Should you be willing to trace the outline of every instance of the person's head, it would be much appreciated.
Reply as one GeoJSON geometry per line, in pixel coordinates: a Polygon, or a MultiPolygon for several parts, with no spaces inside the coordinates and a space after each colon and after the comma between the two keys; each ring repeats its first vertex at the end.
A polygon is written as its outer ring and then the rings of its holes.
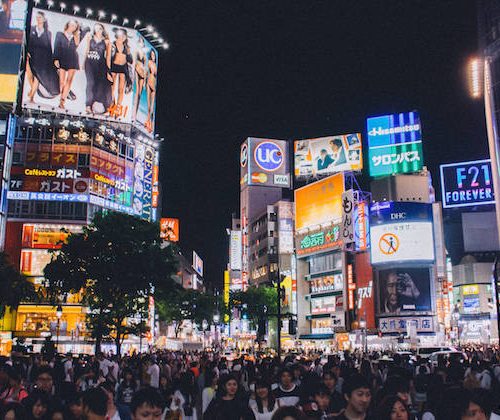
{"type": "Polygon", "coordinates": [[[330,140],[329,144],[335,154],[336,153],[342,148],[342,142],[341,140],[337,138],[337,139],[330,140]]]}
{"type": "Polygon", "coordinates": [[[64,27],[64,31],[70,33],[70,34],[74,34],[79,28],[79,25],[77,21],[73,19],[72,19],[67,22],[66,23],[64,27]]]}
{"type": "Polygon", "coordinates": [[[81,394],[77,394],[70,398],[67,402],[67,406],[69,411],[74,418],[77,419],[81,418],[83,415],[83,406],[81,394]]]}
{"type": "Polygon", "coordinates": [[[238,392],[239,388],[238,387],[238,382],[236,378],[232,375],[225,375],[220,379],[218,388],[221,394],[221,396],[226,397],[234,398],[238,392]]]}
{"type": "Polygon", "coordinates": [[[149,60],[153,62],[156,62],[156,53],[151,49],[149,53],[149,60]]]}
{"type": "Polygon", "coordinates": [[[213,369],[207,369],[207,371],[205,373],[205,381],[204,385],[206,388],[211,387],[215,387],[216,383],[217,385],[218,378],[216,374],[213,369]]]}
{"type": "Polygon", "coordinates": [[[335,374],[334,373],[330,371],[325,371],[322,377],[322,380],[323,384],[327,387],[330,392],[330,393],[334,390],[335,390],[337,382],[337,378],[335,374]]]}
{"type": "Polygon", "coordinates": [[[490,418],[491,413],[493,409],[493,403],[491,395],[489,392],[483,389],[474,389],[468,393],[466,401],[463,408],[462,413],[461,420],[486,420],[490,418]]]}
{"type": "Polygon", "coordinates": [[[281,371],[279,378],[280,378],[280,382],[282,386],[287,387],[291,386],[294,378],[292,369],[286,368],[281,371]]]}
{"type": "Polygon", "coordinates": [[[306,420],[306,416],[301,410],[296,407],[290,406],[286,406],[288,407],[282,407],[277,410],[272,417],[272,420],[306,420]]]}
{"type": "Polygon", "coordinates": [[[99,388],[92,388],[84,392],[82,398],[83,408],[83,412],[84,418],[89,420],[100,419],[104,419],[106,415],[107,411],[108,403],[108,396],[102,388],[98,387],[99,388]]]}
{"type": "Polygon", "coordinates": [[[371,401],[371,390],[367,379],[363,375],[356,373],[346,378],[343,384],[342,389],[343,394],[349,408],[357,414],[362,414],[366,413],[371,401]]]}
{"type": "Polygon", "coordinates": [[[47,27],[47,20],[44,12],[40,11],[36,13],[36,25],[40,28],[44,27],[42,28],[46,29],[47,27]]]}
{"type": "Polygon", "coordinates": [[[108,35],[105,28],[102,24],[98,23],[95,23],[94,28],[93,35],[96,36],[101,37],[105,39],[108,39],[108,35]]]}
{"type": "Polygon", "coordinates": [[[53,385],[53,374],[51,368],[47,366],[39,368],[35,382],[36,387],[40,390],[49,393],[52,391],[53,385]]]}
{"type": "Polygon", "coordinates": [[[377,409],[377,414],[376,418],[382,420],[409,420],[409,412],[407,406],[402,399],[395,395],[390,395],[383,399],[379,405],[377,409]]]}
{"type": "Polygon", "coordinates": [[[128,383],[129,383],[133,382],[134,378],[134,376],[132,370],[129,368],[125,368],[123,372],[123,376],[125,381],[128,383]]]}
{"type": "Polygon", "coordinates": [[[14,367],[9,367],[9,369],[7,369],[7,373],[9,378],[9,385],[12,387],[18,387],[21,383],[21,376],[17,370],[18,369],[12,368],[14,367]]]}
{"type": "Polygon", "coordinates": [[[391,271],[388,275],[386,279],[385,285],[386,299],[387,306],[391,309],[398,307],[398,298],[397,291],[398,277],[396,271],[391,271]]]}
{"type": "Polygon", "coordinates": [[[153,388],[147,387],[136,392],[133,397],[130,408],[132,417],[133,420],[161,420],[163,410],[165,403],[159,392],[153,388]]]}
{"type": "Polygon", "coordinates": [[[49,405],[49,397],[47,393],[40,390],[34,390],[30,395],[23,400],[23,405],[24,405],[29,417],[30,415],[34,419],[40,419],[44,417],[47,413],[49,405]]]}
{"type": "Polygon", "coordinates": [[[193,388],[194,386],[195,380],[193,372],[189,370],[181,374],[179,386],[180,391],[184,394],[189,394],[193,392],[193,388]]]}
{"type": "Polygon", "coordinates": [[[115,32],[115,37],[117,41],[125,42],[127,39],[127,33],[122,29],[117,29],[115,32]]]}
{"type": "Polygon", "coordinates": [[[7,403],[2,409],[0,413],[0,418],[4,420],[22,420],[28,417],[25,408],[22,404],[18,403],[7,403]]]}
{"type": "Polygon", "coordinates": [[[63,406],[59,405],[53,407],[49,407],[50,409],[50,420],[64,420],[65,416],[64,414],[64,410],[63,406]]]}
{"type": "Polygon", "coordinates": [[[326,158],[327,154],[327,150],[325,149],[321,149],[320,154],[320,155],[322,159],[326,158]]]}
{"type": "Polygon", "coordinates": [[[314,400],[318,406],[320,410],[324,411],[328,409],[330,402],[330,390],[324,385],[320,385],[315,391],[313,395],[314,400]]]}
{"type": "Polygon", "coordinates": [[[384,387],[387,393],[388,394],[395,395],[399,397],[406,405],[410,404],[410,396],[409,392],[410,390],[409,381],[404,378],[400,376],[389,376],[384,387]]]}
{"type": "Polygon", "coordinates": [[[108,404],[113,404],[114,400],[115,392],[115,388],[114,384],[110,381],[104,381],[100,386],[100,388],[104,391],[106,395],[108,400],[108,404]]]}

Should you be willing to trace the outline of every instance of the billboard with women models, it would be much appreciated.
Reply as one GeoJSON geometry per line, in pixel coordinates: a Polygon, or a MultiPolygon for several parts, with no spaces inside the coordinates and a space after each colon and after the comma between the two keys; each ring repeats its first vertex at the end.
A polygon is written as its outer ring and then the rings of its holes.
{"type": "Polygon", "coordinates": [[[40,9],[33,8],[31,23],[27,43],[28,55],[22,100],[23,107],[136,124],[148,133],[153,134],[155,107],[158,53],[137,31],[115,25],[40,9]]]}

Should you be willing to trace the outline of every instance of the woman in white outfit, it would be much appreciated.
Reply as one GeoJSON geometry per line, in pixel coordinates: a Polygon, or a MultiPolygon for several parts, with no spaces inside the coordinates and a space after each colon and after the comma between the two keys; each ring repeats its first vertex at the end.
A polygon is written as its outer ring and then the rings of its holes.
{"type": "Polygon", "coordinates": [[[255,400],[250,400],[249,405],[253,413],[256,420],[271,420],[274,413],[278,410],[279,406],[278,401],[274,397],[271,389],[271,385],[266,381],[261,379],[256,382],[255,387],[255,400]]]}

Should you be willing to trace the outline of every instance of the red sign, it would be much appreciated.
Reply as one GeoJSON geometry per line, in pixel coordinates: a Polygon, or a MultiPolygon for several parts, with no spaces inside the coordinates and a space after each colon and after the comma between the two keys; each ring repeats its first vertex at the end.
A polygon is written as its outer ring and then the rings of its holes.
{"type": "Polygon", "coordinates": [[[179,242],[179,219],[173,218],[162,218],[160,221],[160,238],[172,242],[179,242]]]}
{"type": "Polygon", "coordinates": [[[348,309],[353,311],[354,307],[354,293],[356,289],[356,284],[354,283],[353,272],[353,268],[351,263],[347,266],[347,270],[348,292],[348,309]]]}
{"type": "Polygon", "coordinates": [[[375,316],[375,309],[373,279],[373,272],[370,263],[370,257],[369,252],[355,254],[356,295],[356,308],[357,320],[360,321],[362,317],[366,322],[367,329],[376,329],[375,316]]]}

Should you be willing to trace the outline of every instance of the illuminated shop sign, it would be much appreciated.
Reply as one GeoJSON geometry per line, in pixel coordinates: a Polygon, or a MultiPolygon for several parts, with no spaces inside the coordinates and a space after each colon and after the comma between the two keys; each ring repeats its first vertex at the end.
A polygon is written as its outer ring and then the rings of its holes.
{"type": "Polygon", "coordinates": [[[379,318],[379,328],[382,333],[406,333],[408,322],[416,326],[416,331],[421,333],[432,332],[434,331],[433,317],[391,317],[389,318],[379,318]]]}
{"type": "Polygon", "coordinates": [[[333,227],[314,233],[302,235],[297,235],[298,241],[298,246],[297,251],[298,255],[304,255],[332,248],[338,248],[342,246],[342,241],[340,238],[340,225],[334,225],[333,227]]]}
{"type": "Polygon", "coordinates": [[[28,168],[24,168],[24,175],[29,176],[54,177],[62,179],[76,179],[82,176],[82,173],[77,170],[73,169],[60,168],[58,169],[48,169],[28,168]]]}
{"type": "Polygon", "coordinates": [[[254,151],[254,157],[257,164],[262,170],[272,172],[278,170],[281,166],[283,164],[284,156],[282,148],[275,142],[270,141],[266,141],[257,145],[254,151]]]}
{"type": "Polygon", "coordinates": [[[336,300],[335,296],[324,296],[326,297],[315,298],[311,298],[311,314],[322,314],[334,312],[336,308],[336,300]]]}
{"type": "Polygon", "coordinates": [[[77,202],[88,202],[88,194],[75,194],[53,193],[34,192],[20,191],[8,191],[7,198],[11,200],[22,200],[45,201],[54,201],[77,202]]]}
{"type": "Polygon", "coordinates": [[[330,275],[319,277],[315,277],[310,280],[310,290],[312,294],[329,292],[342,291],[343,289],[343,274],[336,274],[334,275],[330,275]]]}
{"type": "Polygon", "coordinates": [[[443,208],[448,208],[473,206],[491,204],[495,203],[492,178],[491,159],[440,165],[443,208]]]}

